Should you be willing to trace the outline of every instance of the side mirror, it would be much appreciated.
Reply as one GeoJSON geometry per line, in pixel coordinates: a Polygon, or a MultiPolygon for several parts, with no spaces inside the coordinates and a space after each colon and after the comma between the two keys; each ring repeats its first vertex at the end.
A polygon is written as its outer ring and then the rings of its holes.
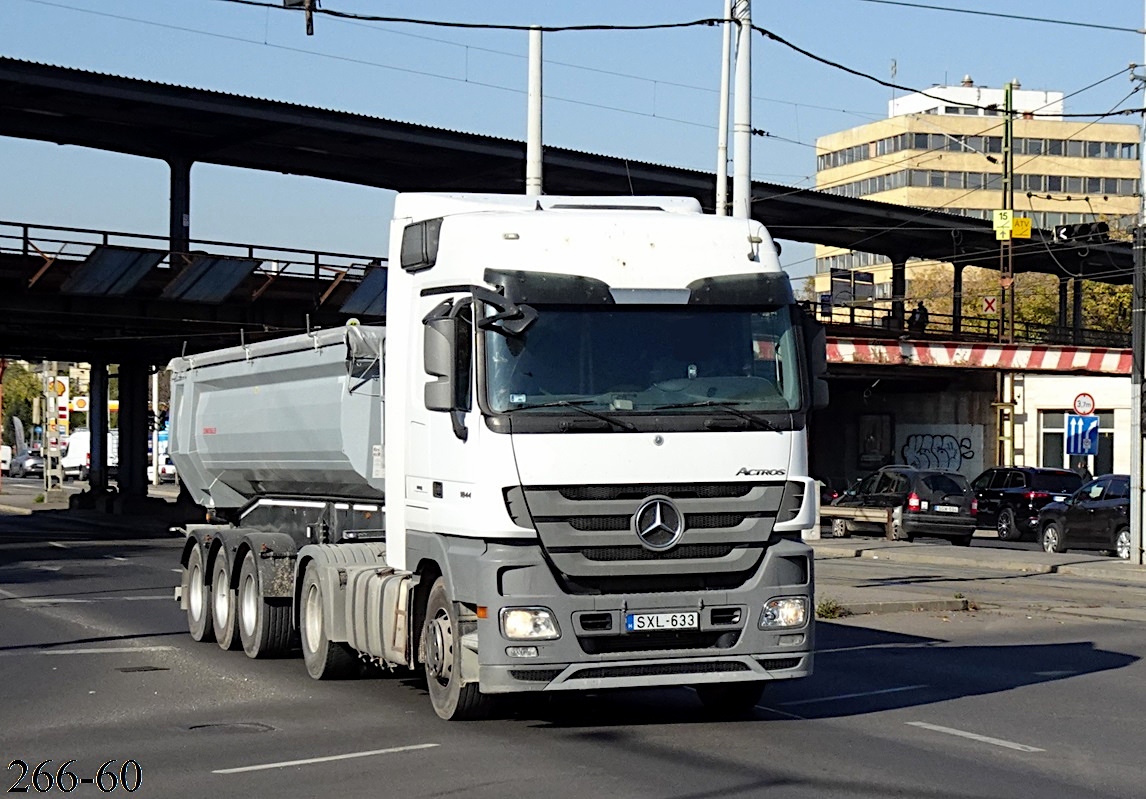
{"type": "Polygon", "coordinates": [[[805,361],[807,365],[811,405],[813,409],[823,409],[829,405],[829,392],[826,378],[827,374],[826,333],[824,326],[797,306],[796,310],[802,329],[802,338],[805,351],[805,361]]]}
{"type": "Polygon", "coordinates": [[[470,383],[471,371],[471,326],[469,321],[458,316],[438,316],[425,320],[424,349],[425,372],[437,379],[426,384],[424,396],[426,409],[443,412],[458,411],[465,412],[471,409],[470,383]]]}

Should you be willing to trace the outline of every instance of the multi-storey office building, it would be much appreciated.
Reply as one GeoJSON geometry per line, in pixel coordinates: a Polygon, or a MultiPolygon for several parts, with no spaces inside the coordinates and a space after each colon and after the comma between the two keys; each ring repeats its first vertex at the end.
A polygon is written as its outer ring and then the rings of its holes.
{"type": "MultiPolygon", "coordinates": [[[[1003,207],[1003,89],[974,86],[969,76],[958,86],[941,86],[890,101],[888,118],[817,139],[817,190],[990,220],[992,211],[1003,207]]],[[[1016,215],[1031,218],[1033,227],[1051,230],[1058,225],[1105,221],[1113,228],[1131,224],[1138,207],[1138,126],[1130,124],[1063,119],[1063,93],[1014,89],[1012,102],[1016,112],[1013,134],[1013,208],[1016,215]]],[[[874,273],[874,298],[891,299],[890,261],[883,255],[817,245],[815,289],[820,295],[831,291],[831,270],[861,270],[874,273]]],[[[908,268],[909,282],[912,271],[932,264],[914,261],[908,268]]]]}

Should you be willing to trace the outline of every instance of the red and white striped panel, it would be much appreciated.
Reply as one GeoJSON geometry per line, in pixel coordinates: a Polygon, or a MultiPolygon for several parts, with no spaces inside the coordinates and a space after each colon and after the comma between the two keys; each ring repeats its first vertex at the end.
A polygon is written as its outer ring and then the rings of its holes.
{"type": "Polygon", "coordinates": [[[921,342],[897,340],[877,340],[829,337],[827,341],[828,362],[842,364],[867,364],[997,369],[1016,371],[1049,371],[1119,375],[1129,375],[1131,371],[1132,353],[1129,349],[1095,348],[1043,345],[940,342],[921,342]]]}

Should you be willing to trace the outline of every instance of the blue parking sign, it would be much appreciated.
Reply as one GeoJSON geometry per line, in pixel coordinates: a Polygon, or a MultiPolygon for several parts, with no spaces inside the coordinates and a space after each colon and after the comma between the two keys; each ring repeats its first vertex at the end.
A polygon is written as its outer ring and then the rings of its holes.
{"type": "Polygon", "coordinates": [[[1088,456],[1097,454],[1099,434],[1099,417],[1095,415],[1067,415],[1067,455],[1072,456],[1088,456]]]}

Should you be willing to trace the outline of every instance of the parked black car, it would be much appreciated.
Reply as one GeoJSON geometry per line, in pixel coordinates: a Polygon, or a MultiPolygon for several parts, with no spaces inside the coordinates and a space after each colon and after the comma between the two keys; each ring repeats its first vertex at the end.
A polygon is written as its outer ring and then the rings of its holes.
{"type": "MultiPolygon", "coordinates": [[[[943,470],[917,469],[910,466],[885,466],[861,480],[854,489],[850,489],[831,504],[838,506],[852,506],[893,509],[892,524],[895,539],[911,541],[920,536],[931,536],[947,538],[957,545],[969,547],[975,528],[976,501],[966,480],[960,473],[943,470]]],[[[838,533],[857,531],[883,532],[883,527],[877,523],[835,519],[832,524],[842,527],[838,533]]]]}
{"type": "Polygon", "coordinates": [[[999,467],[987,469],[971,482],[978,504],[977,524],[981,528],[996,528],[1000,540],[1010,541],[1035,538],[1039,529],[1039,510],[1053,500],[1060,500],[1074,493],[1082,485],[1082,479],[1076,472],[1062,469],[1023,467],[999,467]]]}
{"type": "Polygon", "coordinates": [[[1130,529],[1129,525],[1130,475],[1112,474],[1098,477],[1084,485],[1064,500],[1049,503],[1040,510],[1038,522],[1042,547],[1046,552],[1062,552],[1068,549],[1094,549],[1111,551],[1121,558],[1128,559],[1130,554],[1130,529]]]}

